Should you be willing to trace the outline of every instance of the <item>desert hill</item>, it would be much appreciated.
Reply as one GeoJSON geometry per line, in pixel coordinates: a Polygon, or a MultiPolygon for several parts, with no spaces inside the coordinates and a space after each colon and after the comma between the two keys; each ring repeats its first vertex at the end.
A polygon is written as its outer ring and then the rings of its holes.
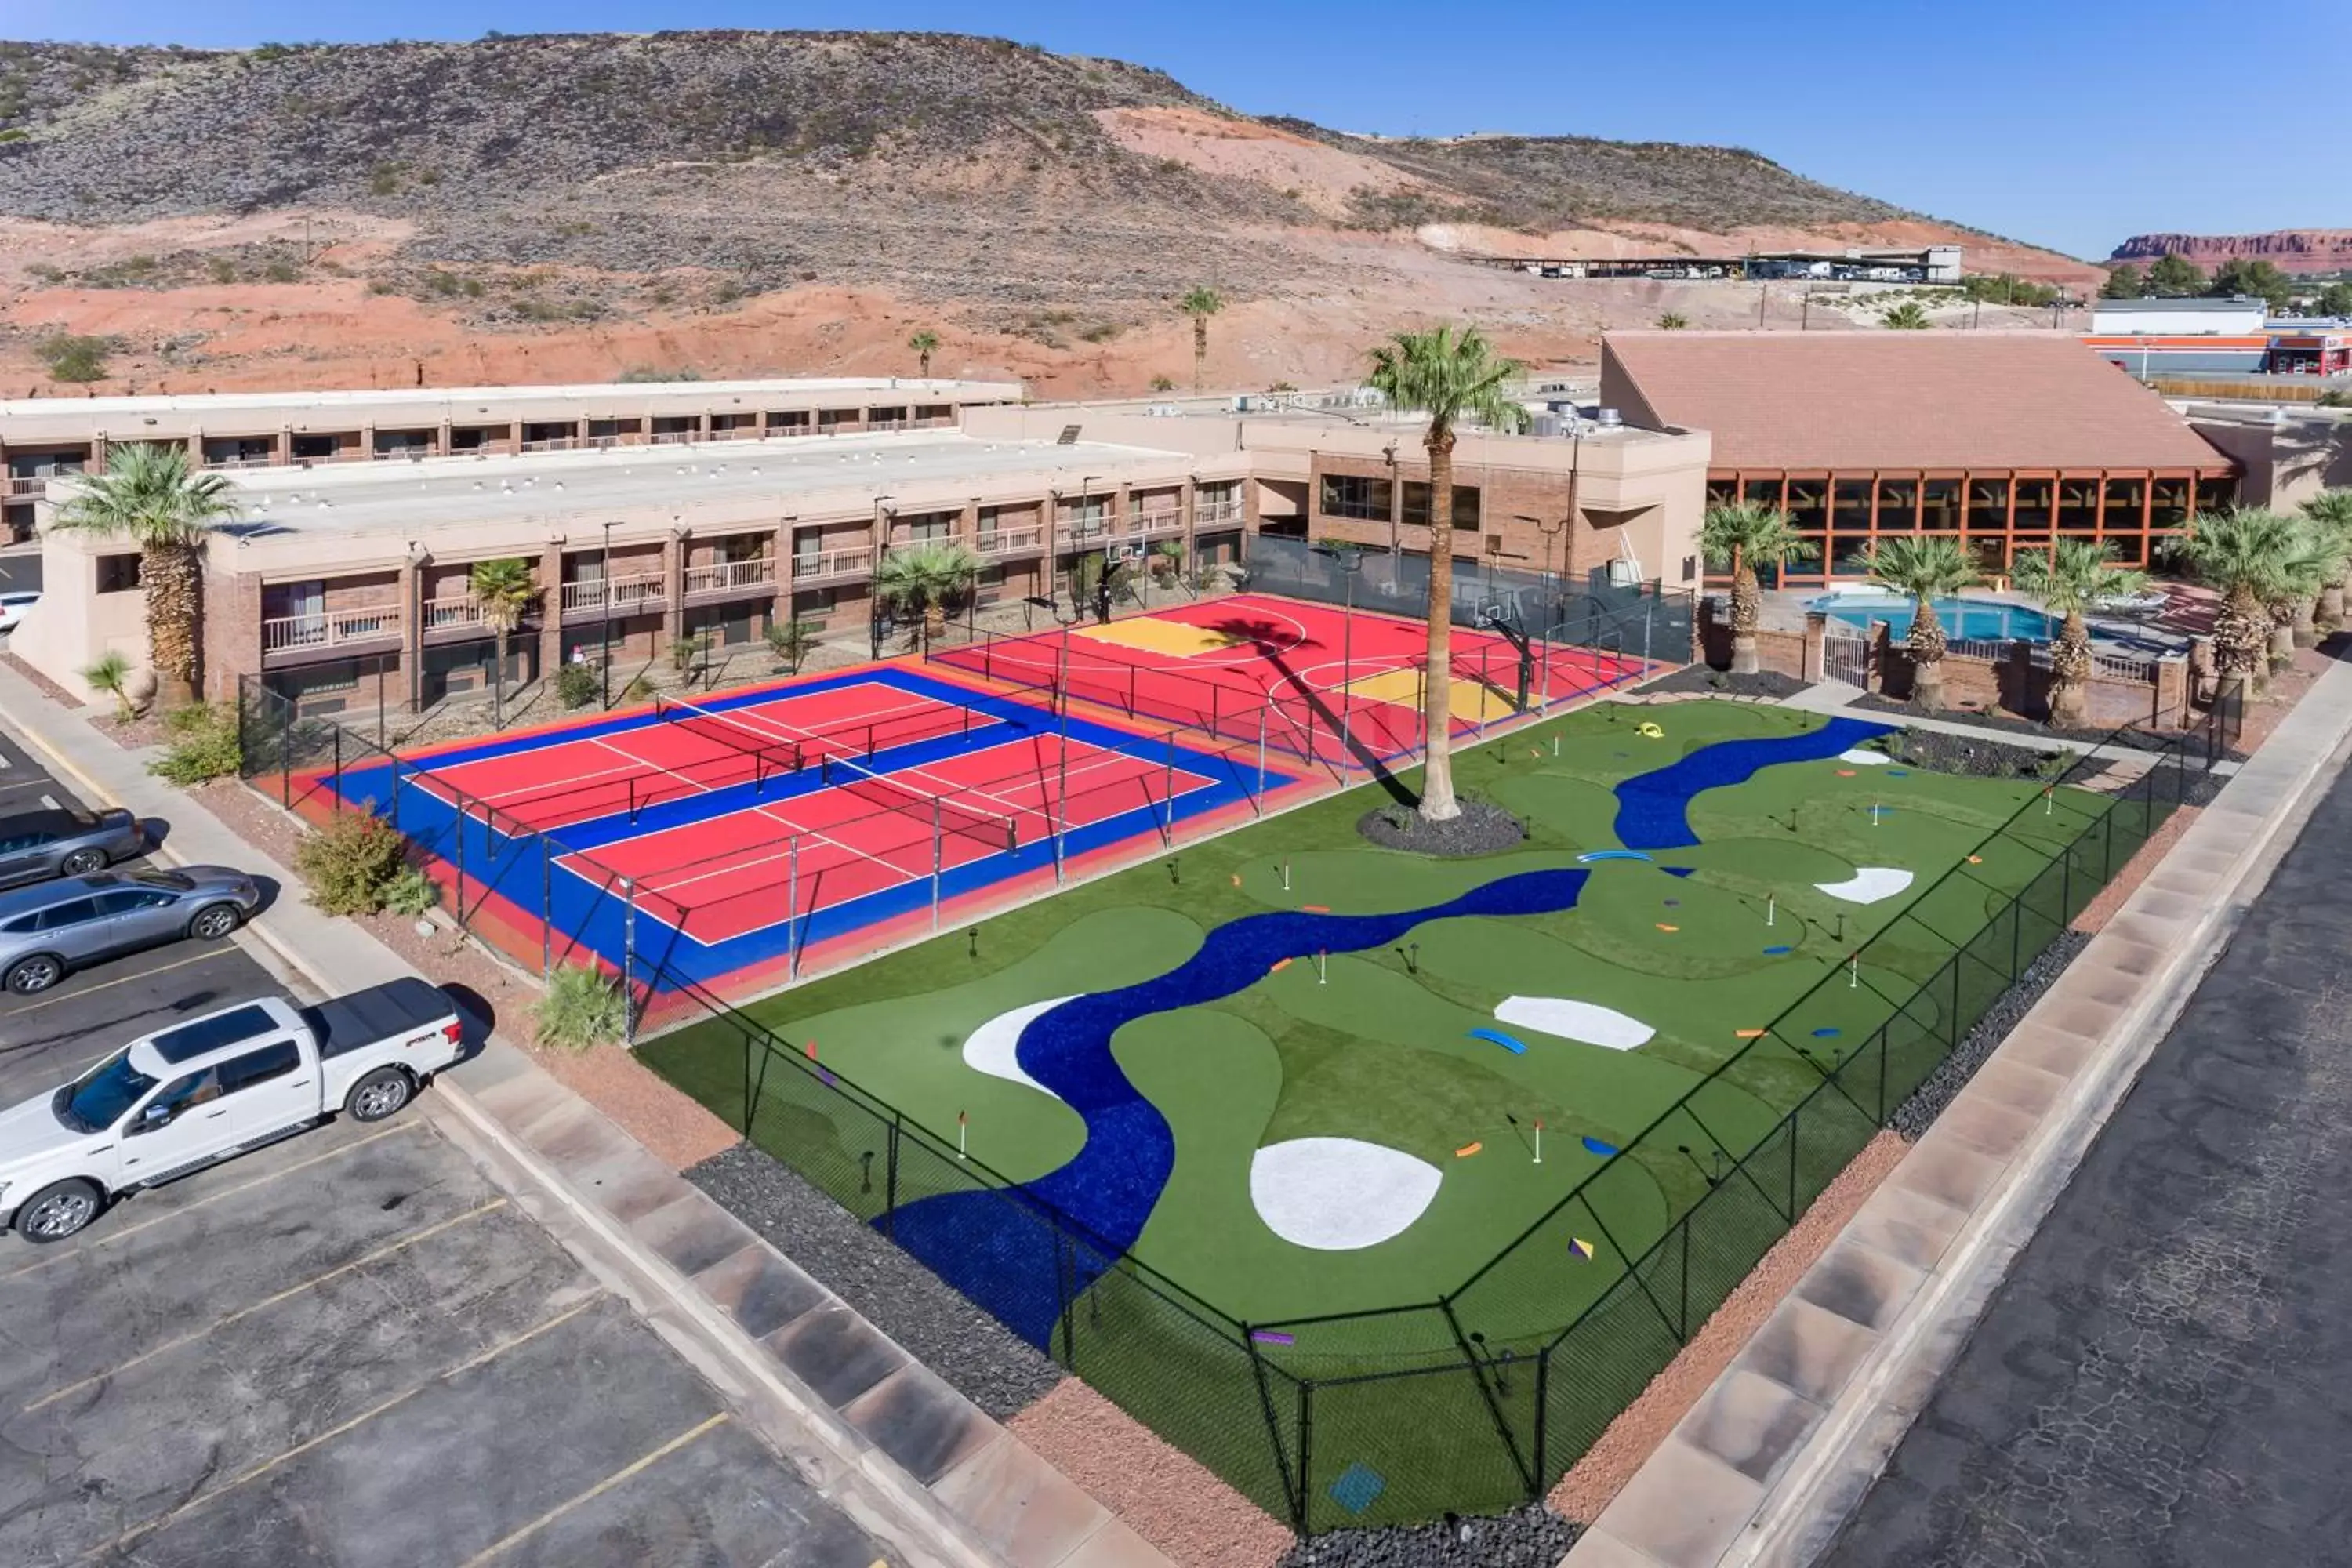
{"type": "MultiPolygon", "coordinates": [[[[239,53],[0,43],[0,392],[21,393],[42,377],[38,350],[63,333],[108,339],[108,388],[579,379],[689,370],[708,374],[908,371],[910,330],[937,331],[943,374],[1019,374],[1059,394],[1142,390],[1153,378],[1191,379],[1190,331],[1172,301],[1205,283],[1230,303],[1213,329],[1212,377],[1239,385],[1344,378],[1379,334],[1413,321],[1475,315],[1522,356],[1555,362],[1588,355],[1596,331],[1677,310],[1696,325],[1755,321],[1754,288],[1637,282],[1568,286],[1465,266],[1459,253],[1566,255],[1959,241],[1975,267],[2081,285],[2095,270],[1816,183],[1743,150],[1507,135],[1393,141],[1236,113],[1150,68],[982,38],[926,34],[709,32],[484,38],[478,42],[269,47],[239,53]]],[[[1766,319],[1794,321],[1791,300],[1765,299],[1766,319]]]]}
{"type": "Polygon", "coordinates": [[[2207,236],[2161,233],[2134,236],[2125,240],[2112,254],[2110,261],[2145,263],[2168,254],[2179,255],[2209,270],[2231,258],[2265,259],[2288,274],[2352,273],[2352,229],[2296,229],[2249,235],[2207,236]]]}

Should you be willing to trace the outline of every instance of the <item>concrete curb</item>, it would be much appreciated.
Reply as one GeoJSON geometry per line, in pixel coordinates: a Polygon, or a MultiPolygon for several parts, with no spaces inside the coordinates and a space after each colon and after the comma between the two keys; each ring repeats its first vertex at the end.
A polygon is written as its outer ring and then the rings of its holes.
{"type": "Polygon", "coordinates": [[[2352,668],[2332,668],[1963,1090],[1564,1560],[1569,1568],[1801,1568],[1827,1548],[1877,1477],[2077,1165],[2215,961],[2352,750],[2352,668]]]}

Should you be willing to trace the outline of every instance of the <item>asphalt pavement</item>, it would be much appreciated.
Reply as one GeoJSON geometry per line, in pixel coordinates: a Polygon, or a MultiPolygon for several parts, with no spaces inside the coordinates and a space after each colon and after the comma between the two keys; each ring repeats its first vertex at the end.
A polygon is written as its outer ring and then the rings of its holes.
{"type": "Polygon", "coordinates": [[[2075,1568],[2352,1564],[2343,1467],[2352,1451],[2352,1250],[2342,1244],[2352,1225],[2352,784],[2339,776],[2239,931],[2016,1263],[1977,1330],[1823,1563],[1841,1568],[2062,1564],[2075,1568]]]}
{"type": "MultiPolygon", "coordinates": [[[[79,1563],[230,1568],[417,1568],[417,1564],[859,1568],[897,1561],[808,1484],[694,1369],[415,1108],[377,1127],[340,1121],[120,1204],[78,1237],[45,1247],[0,1236],[0,1563],[12,1567],[79,1563]]],[[[0,998],[0,1105],[40,1095],[142,1032],[264,991],[305,992],[236,941],[178,944],[89,968],[39,996],[0,998]]],[[[0,805],[73,795],[0,733],[0,805]]]]}

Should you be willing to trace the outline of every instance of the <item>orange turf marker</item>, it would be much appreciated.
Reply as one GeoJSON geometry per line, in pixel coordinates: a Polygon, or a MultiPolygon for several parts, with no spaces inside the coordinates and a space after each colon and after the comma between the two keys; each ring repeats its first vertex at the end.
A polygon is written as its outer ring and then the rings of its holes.
{"type": "Polygon", "coordinates": [[[1233,886],[1239,888],[1242,884],[1242,879],[1239,874],[1234,874],[1231,879],[1233,886]]]}
{"type": "Polygon", "coordinates": [[[1760,1037],[1766,1035],[1769,1031],[1762,1028],[1743,1028],[1735,1031],[1737,1038],[1750,1038],[1760,1037]]]}
{"type": "Polygon", "coordinates": [[[1680,927],[1676,925],[1659,922],[1655,928],[1662,931],[1671,933],[1678,932],[1680,927]]]}
{"type": "Polygon", "coordinates": [[[1982,864],[1981,857],[1975,855],[1970,855],[1967,857],[1968,863],[1972,864],[1982,864]]]}
{"type": "Polygon", "coordinates": [[[1269,973],[1277,973],[1286,968],[1294,961],[1290,958],[1286,957],[1276,962],[1269,967],[1269,973]]]}
{"type": "Polygon", "coordinates": [[[808,1059],[814,1060],[818,1058],[818,1047],[815,1040],[812,1039],[805,1043],[804,1053],[808,1059]]]}
{"type": "Polygon", "coordinates": [[[1855,771],[1848,769],[1836,770],[1836,776],[1846,778],[1857,776],[1855,771]]]}
{"type": "Polygon", "coordinates": [[[1456,1158],[1466,1158],[1476,1154],[1483,1150],[1483,1142],[1475,1142],[1457,1149],[1454,1152],[1456,1158]]]}
{"type": "Polygon", "coordinates": [[[1330,913],[1329,906],[1309,904],[1301,906],[1302,912],[1321,913],[1330,913]]]}

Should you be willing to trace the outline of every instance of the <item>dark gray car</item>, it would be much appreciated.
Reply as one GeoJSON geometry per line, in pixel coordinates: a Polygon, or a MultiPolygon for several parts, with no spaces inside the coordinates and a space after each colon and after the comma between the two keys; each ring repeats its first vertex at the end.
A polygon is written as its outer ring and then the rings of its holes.
{"type": "Polygon", "coordinates": [[[110,954],[190,937],[209,941],[226,937],[259,907],[262,894],[254,879],[232,868],[200,866],[173,870],[157,868],[68,878],[0,894],[0,983],[9,992],[26,995],[47,989],[75,967],[110,954]]]}
{"type": "Polygon", "coordinates": [[[83,876],[104,870],[112,862],[141,853],[145,847],[143,830],[132,812],[118,807],[97,813],[68,808],[51,808],[0,817],[0,889],[65,876],[83,876]]]}

